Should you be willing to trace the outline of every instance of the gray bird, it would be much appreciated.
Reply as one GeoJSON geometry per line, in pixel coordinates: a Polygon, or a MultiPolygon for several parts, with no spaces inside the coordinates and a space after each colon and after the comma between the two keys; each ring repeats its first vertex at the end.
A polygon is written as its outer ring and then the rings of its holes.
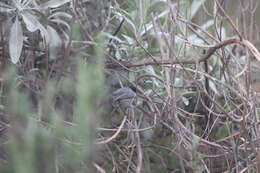
{"type": "Polygon", "coordinates": [[[130,87],[125,87],[117,89],[117,90],[112,93],[113,99],[113,104],[115,107],[119,107],[123,110],[125,110],[130,107],[133,103],[135,99],[136,95],[136,88],[133,86],[128,86],[130,87]]]}

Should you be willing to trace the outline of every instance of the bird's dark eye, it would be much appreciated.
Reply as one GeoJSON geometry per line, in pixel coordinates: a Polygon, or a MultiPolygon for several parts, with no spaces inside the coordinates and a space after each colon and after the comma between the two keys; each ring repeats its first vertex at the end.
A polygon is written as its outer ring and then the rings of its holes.
{"type": "Polygon", "coordinates": [[[131,85],[128,87],[131,88],[135,93],[137,90],[137,88],[135,86],[131,85]]]}

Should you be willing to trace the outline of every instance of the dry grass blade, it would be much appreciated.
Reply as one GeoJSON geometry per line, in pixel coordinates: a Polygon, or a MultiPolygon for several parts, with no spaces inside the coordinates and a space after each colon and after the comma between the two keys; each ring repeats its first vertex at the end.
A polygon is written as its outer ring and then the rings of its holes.
{"type": "Polygon", "coordinates": [[[121,123],[119,127],[115,133],[110,137],[108,139],[97,142],[97,144],[104,144],[108,143],[113,140],[118,136],[122,129],[127,119],[127,116],[124,116],[124,118],[121,123]]]}

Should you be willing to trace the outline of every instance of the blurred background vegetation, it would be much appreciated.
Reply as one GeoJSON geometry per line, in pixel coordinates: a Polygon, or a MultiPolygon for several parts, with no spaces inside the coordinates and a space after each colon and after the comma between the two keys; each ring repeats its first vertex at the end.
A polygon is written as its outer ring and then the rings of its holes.
{"type": "Polygon", "coordinates": [[[260,22],[260,6],[257,0],[101,0],[0,0],[0,85],[1,89],[0,106],[0,173],[64,173],[69,172],[128,173],[213,172],[260,172],[259,133],[260,52],[260,22]],[[122,107],[115,96],[121,87],[136,93],[126,100],[129,105],[122,107]]]}

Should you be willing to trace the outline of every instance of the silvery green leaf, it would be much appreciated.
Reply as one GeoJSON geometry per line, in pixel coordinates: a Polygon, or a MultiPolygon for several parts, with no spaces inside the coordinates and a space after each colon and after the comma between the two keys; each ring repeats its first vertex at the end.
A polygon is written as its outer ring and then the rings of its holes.
{"type": "Polygon", "coordinates": [[[152,29],[154,25],[153,26],[152,22],[151,22],[147,24],[145,24],[145,29],[142,30],[140,34],[142,36],[143,35],[152,29]]]}
{"type": "Polygon", "coordinates": [[[9,8],[13,8],[13,7],[9,5],[2,2],[0,2],[0,7],[9,8]]]}
{"type": "Polygon", "coordinates": [[[31,3],[35,1],[33,0],[24,0],[23,2],[22,0],[22,4],[25,8],[26,7],[31,4],[33,4],[31,3]]]}
{"type": "Polygon", "coordinates": [[[0,13],[2,13],[6,12],[6,13],[10,12],[15,11],[15,7],[14,9],[12,6],[5,4],[1,2],[0,3],[0,13]]]}
{"type": "Polygon", "coordinates": [[[179,86],[183,85],[183,79],[179,77],[176,77],[175,80],[175,85],[179,86]]]}
{"type": "Polygon", "coordinates": [[[50,37],[48,32],[44,26],[40,25],[39,26],[40,33],[42,37],[42,39],[43,37],[48,45],[50,41],[50,37]]]}
{"type": "MultiPolygon", "coordinates": [[[[126,14],[125,15],[124,19],[125,21],[129,26],[132,33],[136,34],[136,27],[131,18],[130,14],[124,11],[122,11],[126,14]]],[[[117,12],[115,12],[116,15],[121,16],[122,16],[122,14],[117,12]]]]}
{"type": "Polygon", "coordinates": [[[205,30],[212,26],[214,24],[214,20],[208,20],[208,21],[204,23],[201,27],[204,31],[205,30]]]}
{"type": "Polygon", "coordinates": [[[22,4],[21,0],[12,0],[15,7],[16,9],[17,7],[18,11],[22,11],[24,7],[22,4]]]}
{"type": "Polygon", "coordinates": [[[165,38],[170,37],[170,34],[166,32],[162,32],[158,31],[156,33],[153,29],[151,32],[151,35],[155,37],[157,36],[162,37],[167,37],[165,38]]]}
{"type": "Polygon", "coordinates": [[[124,43],[124,41],[117,37],[112,35],[112,34],[105,32],[104,32],[101,34],[109,38],[110,39],[114,40],[120,43],[124,43]]]}
{"type": "Polygon", "coordinates": [[[122,35],[128,43],[128,44],[133,45],[135,42],[136,41],[132,38],[124,34],[122,34],[122,35]]]}
{"type": "MultiPolygon", "coordinates": [[[[150,75],[155,76],[157,76],[153,66],[149,66],[151,65],[145,67],[145,71],[150,75]]],[[[157,86],[159,86],[159,83],[157,79],[155,78],[153,78],[151,79],[153,84],[157,86]]]]}
{"type": "MultiPolygon", "coordinates": [[[[141,31],[140,35],[142,36],[143,35],[149,31],[154,27],[154,24],[151,22],[147,24],[145,24],[145,29],[141,31]]],[[[154,20],[156,20],[160,18],[162,18],[168,15],[170,11],[168,10],[166,10],[161,13],[155,16],[154,15],[154,20]]]]}
{"type": "Polygon", "coordinates": [[[21,13],[23,20],[26,25],[26,27],[30,32],[34,32],[39,29],[40,29],[40,25],[41,25],[37,18],[28,12],[26,11],[25,11],[21,13]]]}
{"type": "Polygon", "coordinates": [[[63,17],[61,18],[71,19],[72,17],[73,16],[65,12],[56,12],[52,14],[48,17],[51,18],[56,18],[63,17]]]}
{"type": "Polygon", "coordinates": [[[192,19],[198,11],[201,6],[205,1],[206,0],[193,0],[190,8],[190,19],[192,19]]]}
{"type": "Polygon", "coordinates": [[[51,19],[51,21],[58,24],[62,24],[67,27],[68,31],[69,30],[71,29],[69,24],[65,21],[57,18],[58,19],[51,19]]]}
{"type": "Polygon", "coordinates": [[[115,56],[115,57],[117,60],[121,60],[122,58],[120,53],[118,52],[120,51],[116,51],[115,56]]]}
{"type": "Polygon", "coordinates": [[[42,8],[56,8],[65,4],[66,3],[70,2],[72,0],[51,0],[41,5],[42,8]]]}
{"type": "Polygon", "coordinates": [[[220,27],[218,28],[217,29],[218,35],[221,36],[221,40],[224,40],[226,37],[226,31],[224,27],[220,27]]]}
{"type": "Polygon", "coordinates": [[[57,55],[58,51],[59,46],[60,47],[62,42],[59,35],[58,34],[55,29],[50,26],[47,26],[47,30],[49,34],[50,38],[49,47],[50,45],[49,51],[50,49],[50,59],[55,59],[57,55]]]}
{"type": "Polygon", "coordinates": [[[22,51],[23,43],[23,34],[21,24],[18,19],[18,17],[16,17],[16,19],[11,28],[10,34],[9,45],[9,51],[11,59],[11,60],[15,65],[18,62],[22,51]]]}
{"type": "Polygon", "coordinates": [[[215,83],[214,83],[210,80],[209,81],[209,85],[210,89],[211,89],[215,92],[213,93],[219,94],[218,90],[215,83]]]}
{"type": "Polygon", "coordinates": [[[55,46],[60,46],[62,41],[61,40],[60,36],[58,34],[54,28],[48,25],[47,28],[47,32],[49,33],[50,39],[50,45],[55,46]]]}
{"type": "MultiPolygon", "coordinates": [[[[145,130],[140,133],[143,138],[147,140],[151,139],[152,138],[154,134],[154,130],[151,128],[146,130],[145,130]]],[[[141,124],[141,128],[147,128],[151,127],[151,125],[148,120],[144,119],[143,120],[141,124]]]]}
{"type": "Polygon", "coordinates": [[[14,9],[4,8],[0,7],[0,13],[5,13],[14,12],[16,10],[14,9]]]}
{"type": "Polygon", "coordinates": [[[205,42],[203,40],[196,35],[194,34],[193,34],[189,36],[188,39],[189,41],[195,44],[202,44],[205,42]]]}
{"type": "Polygon", "coordinates": [[[149,66],[151,65],[147,66],[146,67],[145,69],[148,74],[152,75],[156,75],[155,71],[154,70],[153,66],[149,66]]]}

